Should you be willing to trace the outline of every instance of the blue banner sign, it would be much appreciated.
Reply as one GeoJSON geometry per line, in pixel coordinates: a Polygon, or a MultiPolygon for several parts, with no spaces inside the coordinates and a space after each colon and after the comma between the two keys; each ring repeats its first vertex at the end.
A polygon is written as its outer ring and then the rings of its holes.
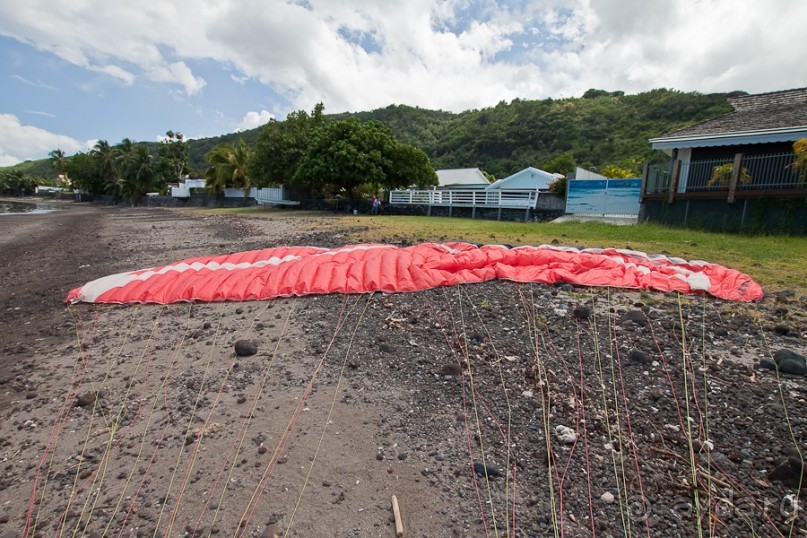
{"type": "Polygon", "coordinates": [[[640,203],[641,179],[637,178],[629,179],[589,180],[569,180],[568,185],[566,207],[566,213],[571,214],[611,215],[638,216],[640,203]]]}

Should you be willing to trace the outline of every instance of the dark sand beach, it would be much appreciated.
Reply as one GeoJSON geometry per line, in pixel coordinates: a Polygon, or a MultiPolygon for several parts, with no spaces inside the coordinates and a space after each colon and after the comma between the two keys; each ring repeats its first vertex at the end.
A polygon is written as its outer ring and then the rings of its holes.
{"type": "Polygon", "coordinates": [[[807,377],[770,369],[778,350],[807,355],[807,297],[781,290],[754,304],[612,289],[494,282],[399,295],[315,296],[259,302],[168,305],[64,305],[66,292],[100,276],[198,256],[294,244],[338,246],[347,240],[310,216],[273,218],[212,215],[188,210],[112,207],[63,202],[62,210],[41,215],[0,215],[0,536],[395,536],[391,496],[399,501],[405,536],[801,536],[807,534],[803,510],[793,519],[807,440],[807,377]],[[248,339],[256,353],[236,355],[235,343],[248,339]]]}

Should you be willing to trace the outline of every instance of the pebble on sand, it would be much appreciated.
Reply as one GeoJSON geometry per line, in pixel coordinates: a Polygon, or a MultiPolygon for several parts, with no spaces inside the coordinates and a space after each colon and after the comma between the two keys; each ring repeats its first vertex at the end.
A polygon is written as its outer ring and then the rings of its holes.
{"type": "Polygon", "coordinates": [[[561,425],[555,426],[555,432],[556,436],[560,442],[566,444],[570,444],[574,443],[577,439],[577,433],[572,429],[568,427],[561,425]]]}
{"type": "Polygon", "coordinates": [[[86,407],[92,405],[96,400],[96,393],[92,392],[88,392],[78,396],[76,403],[79,407],[86,407]]]}
{"type": "Polygon", "coordinates": [[[496,466],[492,464],[487,464],[480,462],[474,462],[473,467],[474,472],[479,476],[483,477],[487,474],[488,477],[498,477],[502,475],[496,466]]]}
{"type": "Polygon", "coordinates": [[[258,347],[256,343],[252,340],[240,340],[235,343],[234,347],[236,355],[242,357],[255,355],[258,351],[258,347]]]}
{"type": "Polygon", "coordinates": [[[781,349],[774,354],[774,360],[780,372],[797,375],[807,375],[807,359],[806,357],[788,349],[781,349]]]}

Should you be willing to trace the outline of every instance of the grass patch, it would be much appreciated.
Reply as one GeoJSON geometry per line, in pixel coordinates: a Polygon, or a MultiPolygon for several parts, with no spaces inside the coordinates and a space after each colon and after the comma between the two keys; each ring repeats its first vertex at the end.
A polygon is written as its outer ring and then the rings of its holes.
{"type": "Polygon", "coordinates": [[[381,216],[376,218],[344,217],[344,221],[352,226],[360,224],[369,228],[352,240],[385,242],[405,239],[412,242],[457,240],[473,242],[518,245],[532,245],[549,244],[555,239],[562,245],[581,247],[606,247],[629,248],[650,253],[662,253],[691,260],[705,260],[739,270],[753,277],[767,290],[792,289],[804,294],[807,290],[807,237],[725,234],[667,227],[648,223],[631,226],[622,226],[595,222],[525,223],[438,217],[393,216],[381,216]]]}
{"type": "Polygon", "coordinates": [[[807,237],[726,234],[668,227],[649,223],[625,226],[595,222],[527,223],[441,217],[405,216],[357,216],[324,212],[254,206],[237,208],[197,209],[204,213],[275,219],[299,219],[305,221],[305,228],[345,233],[345,242],[391,242],[464,241],[476,243],[523,245],[551,244],[554,239],[562,245],[578,247],[627,248],[652,254],[661,253],[690,260],[704,260],[739,270],[751,276],[769,292],[784,289],[791,289],[807,295],[807,237]]]}

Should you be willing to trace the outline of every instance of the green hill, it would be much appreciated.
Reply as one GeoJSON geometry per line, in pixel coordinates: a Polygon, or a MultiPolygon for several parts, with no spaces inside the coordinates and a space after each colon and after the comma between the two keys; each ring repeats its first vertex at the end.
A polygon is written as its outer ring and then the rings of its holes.
{"type": "Polygon", "coordinates": [[[0,170],[10,170],[8,171],[18,170],[29,176],[35,177],[50,178],[54,176],[54,171],[49,159],[42,159],[33,161],[29,160],[9,167],[2,167],[0,170]]]}
{"type": "Polygon", "coordinates": [[[398,106],[354,114],[362,120],[377,119],[388,124],[398,140],[415,145],[426,152],[435,168],[479,167],[500,179],[528,166],[540,166],[559,154],[570,152],[578,164],[585,167],[600,167],[607,164],[638,167],[640,163],[654,157],[648,139],[679,128],[729,112],[731,108],[726,101],[727,94],[698,94],[659,89],[635,95],[622,95],[616,92],[589,98],[530,100],[515,100],[510,103],[501,102],[494,107],[468,111],[457,114],[398,106]]]}
{"type": "MultiPolygon", "coordinates": [[[[726,101],[727,94],[704,94],[663,89],[658,89],[633,95],[589,89],[582,98],[503,101],[493,107],[454,113],[397,105],[366,112],[348,113],[326,116],[331,119],[357,118],[361,121],[376,119],[387,124],[398,141],[419,147],[429,156],[434,168],[478,167],[500,179],[529,165],[539,167],[559,154],[570,153],[579,166],[594,167],[615,164],[638,171],[641,162],[654,158],[648,139],[685,126],[729,112],[731,108],[726,101]]],[[[249,145],[254,145],[261,128],[189,141],[191,169],[201,173],[206,167],[204,156],[217,144],[243,138],[249,145]]],[[[54,173],[48,159],[28,161],[12,168],[24,169],[27,174],[49,177],[54,173]]],[[[155,154],[159,143],[147,143],[155,154]]]]}

